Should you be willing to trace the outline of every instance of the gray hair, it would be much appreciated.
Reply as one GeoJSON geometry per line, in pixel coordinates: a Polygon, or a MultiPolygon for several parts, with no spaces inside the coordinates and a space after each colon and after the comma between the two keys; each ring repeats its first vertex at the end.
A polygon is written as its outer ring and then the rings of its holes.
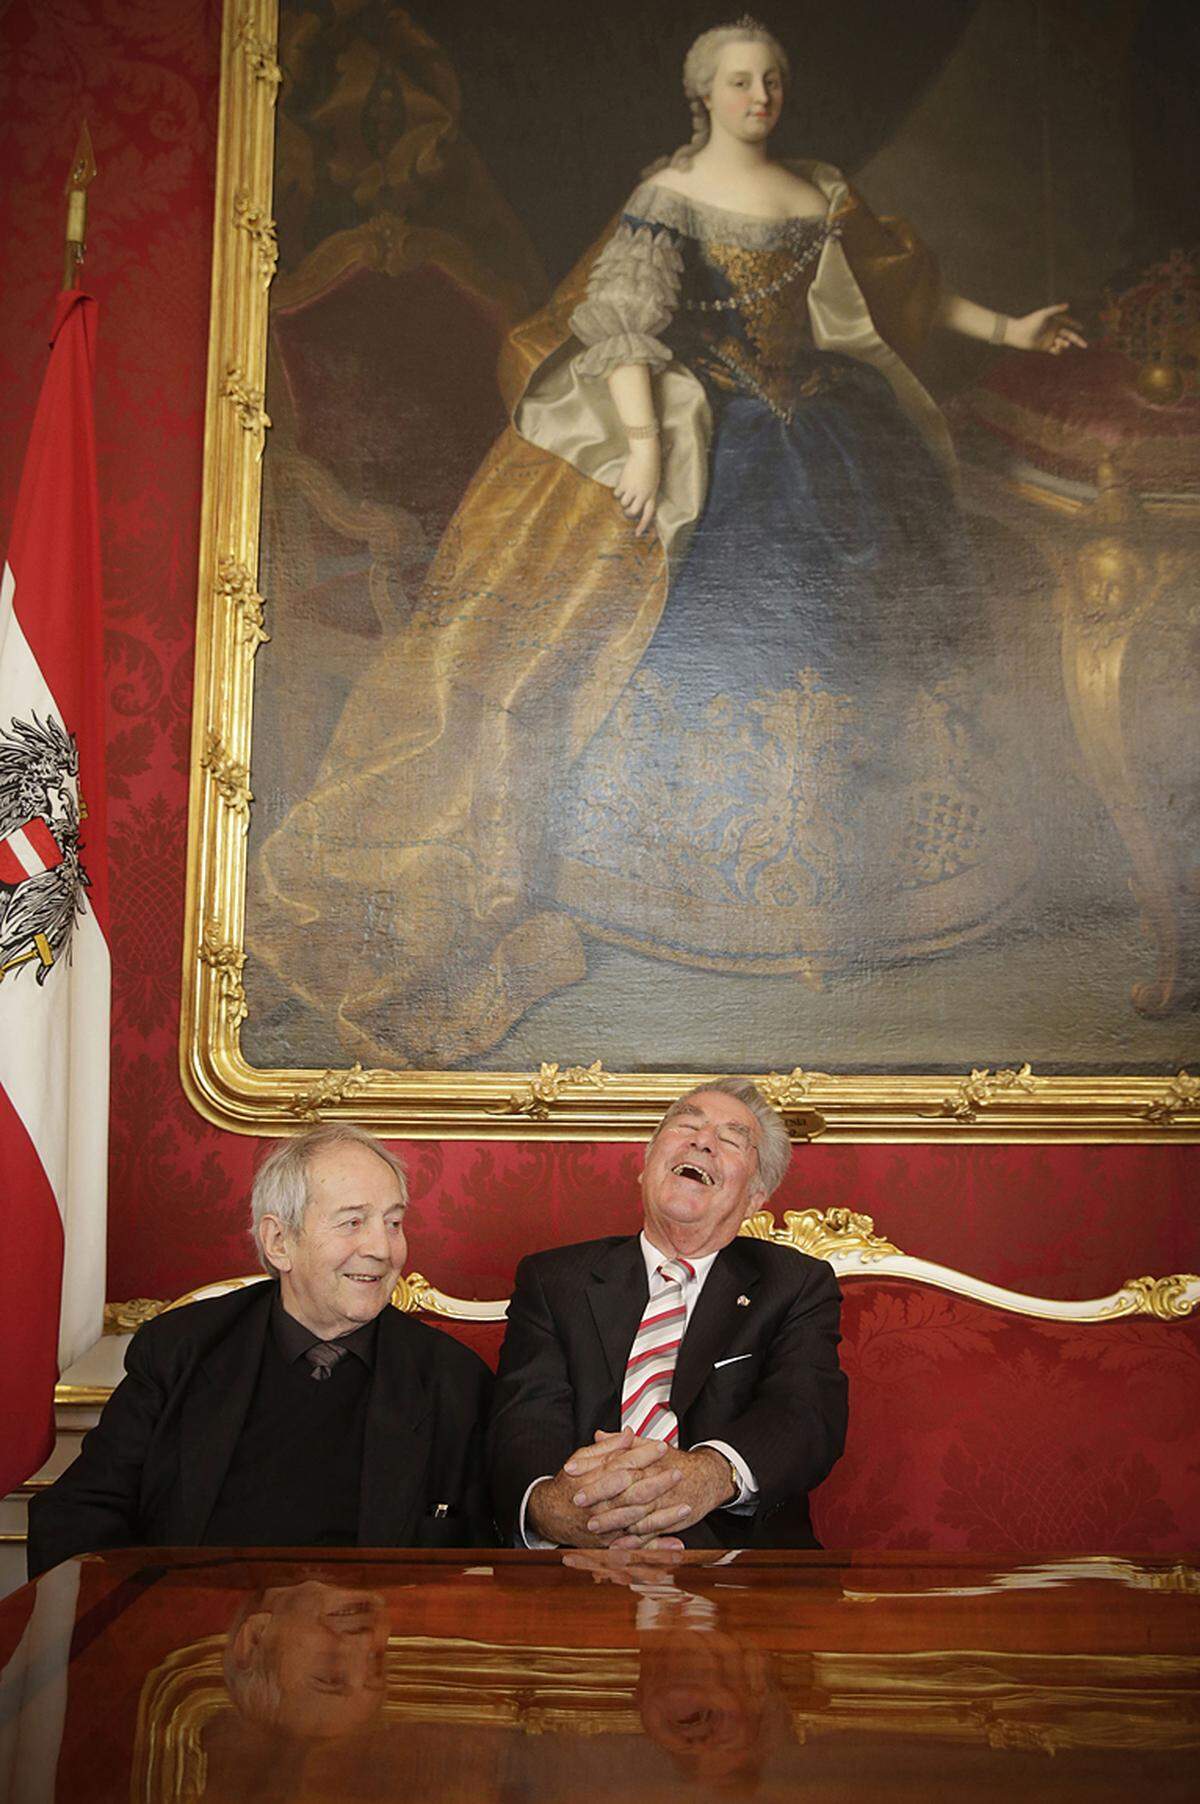
{"type": "Polygon", "coordinates": [[[645,179],[667,167],[687,169],[696,155],[707,143],[711,134],[711,118],[704,98],[711,92],[721,52],[730,43],[750,41],[764,43],[776,58],[785,88],[790,84],[790,63],[779,42],[767,27],[746,13],[740,19],[705,31],[692,44],[685,57],[683,68],[683,89],[690,106],[693,127],[691,140],[669,156],[658,159],[642,172],[645,179]]]}
{"type": "Polygon", "coordinates": [[[249,1617],[265,1609],[265,1591],[259,1589],[246,1594],[228,1631],[222,1655],[223,1675],[228,1693],[235,1707],[244,1718],[265,1728],[275,1727],[282,1712],[283,1690],[277,1670],[278,1660],[272,1662],[261,1643],[253,1645],[246,1657],[239,1656],[237,1645],[239,1633],[249,1617]]]}
{"type": "Polygon", "coordinates": [[[787,1129],[781,1116],[765,1099],[755,1083],[751,1079],[728,1076],[699,1083],[670,1105],[652,1136],[651,1145],[669,1120],[700,1093],[715,1092],[732,1097],[746,1106],[755,1118],[758,1128],[755,1144],[759,1180],[766,1197],[770,1197],[782,1182],[791,1162],[792,1148],[787,1129]]]}
{"type": "Polygon", "coordinates": [[[264,1159],[256,1174],[251,1191],[251,1232],[260,1263],[270,1275],[278,1269],[268,1260],[263,1247],[260,1226],[264,1214],[276,1217],[289,1235],[299,1234],[308,1202],[308,1174],[313,1158],[328,1147],[359,1144],[374,1153],[397,1175],[402,1205],[408,1202],[406,1173],[402,1162],[380,1141],[360,1127],[349,1123],[334,1122],[320,1125],[280,1144],[264,1159]]]}

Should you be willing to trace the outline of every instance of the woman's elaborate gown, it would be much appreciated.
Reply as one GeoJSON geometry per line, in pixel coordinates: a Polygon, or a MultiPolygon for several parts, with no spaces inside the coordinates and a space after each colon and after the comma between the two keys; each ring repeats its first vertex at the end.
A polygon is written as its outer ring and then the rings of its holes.
{"type": "Polygon", "coordinates": [[[585,974],[585,936],[706,968],[748,973],[854,969],[951,945],[992,920],[1022,880],[985,736],[988,648],[971,587],[944,424],[909,368],[937,302],[937,269],[910,233],[875,218],[827,165],[810,167],[829,204],[822,218],[767,222],[692,202],[652,181],[636,190],[604,251],[576,269],[544,313],[517,330],[503,370],[515,419],[478,474],[441,546],[410,627],[381,654],[348,703],[317,788],[265,845],[261,867],[267,898],[250,943],[294,992],[335,1015],[345,1052],[371,1061],[443,1067],[486,1052],[535,1001],[585,974]],[[605,378],[629,362],[649,365],[665,438],[658,539],[636,541],[612,494],[627,451],[605,378]]]}

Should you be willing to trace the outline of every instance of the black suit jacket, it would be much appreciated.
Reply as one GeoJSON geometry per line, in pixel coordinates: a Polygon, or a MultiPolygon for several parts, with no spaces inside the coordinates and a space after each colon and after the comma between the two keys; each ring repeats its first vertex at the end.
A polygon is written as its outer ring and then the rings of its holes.
{"type": "MultiPolygon", "coordinates": [[[[847,1383],[837,1361],[841,1294],[829,1264],[767,1242],[740,1237],[722,1249],[710,1270],[679,1351],[670,1402],[679,1419],[682,1448],[710,1439],[724,1440],[742,1456],[758,1480],[759,1498],[754,1515],[718,1511],[682,1537],[690,1544],[814,1546],[806,1493],[826,1476],[843,1449],[847,1415],[847,1383]]],[[[533,1478],[555,1473],[576,1448],[591,1442],[597,1429],[618,1429],[625,1363],[649,1293],[640,1241],[636,1238],[599,1240],[529,1256],[519,1266],[501,1357],[489,1437],[489,1466],[501,1537],[515,1537],[521,1499],[533,1478]]]]}
{"type": "MultiPolygon", "coordinates": [[[[125,1545],[199,1545],[233,1454],[255,1387],[277,1284],[266,1282],[166,1313],[145,1325],[129,1344],[125,1375],[71,1467],[29,1506],[29,1569],[31,1578],[75,1553],[125,1545]]],[[[461,1343],[388,1307],[381,1313],[367,1410],[357,1543],[364,1546],[490,1546],[494,1540],[483,1475],[483,1432],[493,1378],[481,1360],[461,1343]]],[[[286,1526],[287,1498],[280,1497],[281,1529],[286,1526]]]]}

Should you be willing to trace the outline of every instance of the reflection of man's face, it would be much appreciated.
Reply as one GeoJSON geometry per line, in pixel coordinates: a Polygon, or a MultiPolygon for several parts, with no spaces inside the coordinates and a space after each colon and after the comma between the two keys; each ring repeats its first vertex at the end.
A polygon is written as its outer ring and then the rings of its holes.
{"type": "Polygon", "coordinates": [[[238,1708],[257,1722],[307,1739],[342,1735],[365,1725],[380,1706],[385,1689],[384,1664],[388,1627],[385,1601],[379,1594],[337,1587],[316,1579],[298,1585],[270,1588],[263,1593],[261,1608],[248,1614],[234,1632],[226,1665],[230,1689],[238,1708]]]}
{"type": "Polygon", "coordinates": [[[637,1699],[647,1734],[673,1756],[679,1768],[694,1779],[714,1783],[753,1772],[760,1754],[764,1714],[770,1688],[763,1654],[723,1633],[679,1630],[641,1635],[641,1665],[637,1699]]]}

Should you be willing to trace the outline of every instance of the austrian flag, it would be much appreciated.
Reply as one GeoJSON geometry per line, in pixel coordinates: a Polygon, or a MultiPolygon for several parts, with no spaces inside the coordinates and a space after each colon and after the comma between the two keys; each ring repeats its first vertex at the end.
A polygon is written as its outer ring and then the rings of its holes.
{"type": "Polygon", "coordinates": [[[101,598],[92,411],[96,303],[78,290],[59,296],[48,365],[32,427],[0,588],[0,1319],[4,1321],[5,1357],[0,1364],[0,1496],[25,1480],[46,1458],[53,1443],[53,1391],[58,1372],[100,1337],[104,1295],[110,961],[108,945],[101,598]]]}

